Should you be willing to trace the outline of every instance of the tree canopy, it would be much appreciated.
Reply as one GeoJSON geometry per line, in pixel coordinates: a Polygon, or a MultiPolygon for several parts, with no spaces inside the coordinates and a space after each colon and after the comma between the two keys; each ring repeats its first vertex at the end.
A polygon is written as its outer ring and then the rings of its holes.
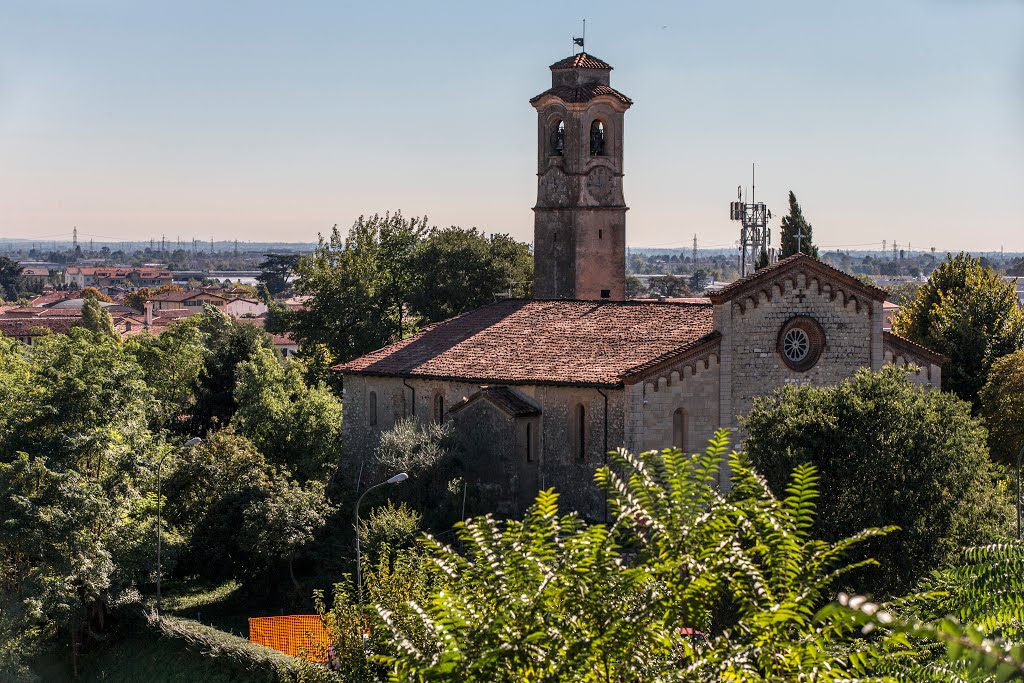
{"type": "Polygon", "coordinates": [[[288,289],[291,277],[295,274],[301,256],[297,254],[271,254],[265,254],[265,260],[258,265],[261,272],[257,277],[257,282],[272,296],[276,296],[288,289]]]}
{"type": "Polygon", "coordinates": [[[6,256],[0,256],[0,299],[10,301],[14,301],[21,297],[26,291],[25,280],[22,275],[23,267],[19,265],[16,261],[6,256]]]}
{"type": "Polygon", "coordinates": [[[789,214],[783,217],[780,224],[780,259],[788,257],[800,252],[816,257],[818,256],[818,248],[813,242],[813,229],[804,216],[794,193],[789,191],[789,214]],[[798,233],[800,237],[798,250],[798,233]]]}
{"type": "Polygon", "coordinates": [[[295,288],[299,293],[312,296],[303,308],[287,316],[292,332],[305,344],[324,344],[338,362],[344,362],[382,347],[411,333],[419,323],[441,320],[489,303],[499,294],[529,295],[533,261],[527,246],[504,235],[485,236],[475,229],[429,228],[426,218],[407,219],[398,212],[358,218],[344,239],[336,226],[327,240],[322,239],[314,255],[300,260],[295,288]]]}
{"type": "Polygon", "coordinates": [[[892,332],[948,356],[949,360],[942,371],[942,387],[977,406],[979,392],[986,382],[991,365],[1000,357],[1024,347],[1024,313],[1019,308],[1014,287],[991,268],[982,266],[978,259],[962,252],[955,256],[948,254],[946,259],[917,291],[916,297],[906,306],[901,309],[893,321],[892,332]]]}
{"type": "Polygon", "coordinates": [[[754,466],[764,474],[773,490],[781,495],[793,470],[804,463],[814,464],[821,479],[821,502],[814,532],[821,539],[835,541],[866,527],[895,525],[901,528],[883,542],[866,544],[865,551],[881,563],[863,587],[882,593],[906,590],[929,571],[950,559],[962,546],[990,542],[1008,530],[1011,510],[1007,488],[997,483],[988,459],[984,426],[971,413],[969,405],[949,393],[925,390],[910,383],[898,368],[889,367],[878,373],[866,369],[835,386],[786,388],[758,400],[742,425],[747,435],[743,445],[754,466]]]}
{"type": "Polygon", "coordinates": [[[1006,463],[1014,463],[1019,452],[1024,446],[1024,349],[998,359],[993,364],[988,376],[988,380],[980,395],[981,413],[989,430],[989,444],[994,458],[1006,463]]]}

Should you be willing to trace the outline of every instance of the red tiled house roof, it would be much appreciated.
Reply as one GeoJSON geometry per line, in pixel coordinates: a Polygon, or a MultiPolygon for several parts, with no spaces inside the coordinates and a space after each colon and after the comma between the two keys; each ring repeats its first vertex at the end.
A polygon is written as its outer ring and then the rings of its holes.
{"type": "Polygon", "coordinates": [[[718,338],[713,329],[712,305],[695,303],[554,301],[546,300],[504,300],[430,326],[416,335],[334,368],[342,373],[455,380],[481,383],[621,386],[629,376],[718,338]]]}
{"type": "Polygon", "coordinates": [[[224,300],[228,300],[227,297],[214,293],[201,290],[182,290],[180,291],[170,291],[152,295],[146,300],[151,301],[159,301],[182,302],[196,297],[203,296],[213,297],[224,300]]]}

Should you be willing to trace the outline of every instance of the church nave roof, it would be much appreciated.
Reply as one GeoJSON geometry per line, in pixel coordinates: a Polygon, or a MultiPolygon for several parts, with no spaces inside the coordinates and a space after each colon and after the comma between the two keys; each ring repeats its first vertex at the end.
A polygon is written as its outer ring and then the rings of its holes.
{"type": "Polygon", "coordinates": [[[709,303],[607,302],[556,300],[508,300],[495,303],[425,328],[421,333],[334,368],[344,373],[384,376],[429,378],[484,383],[619,386],[627,376],[649,364],[696,346],[714,337],[712,307],[709,303]]]}

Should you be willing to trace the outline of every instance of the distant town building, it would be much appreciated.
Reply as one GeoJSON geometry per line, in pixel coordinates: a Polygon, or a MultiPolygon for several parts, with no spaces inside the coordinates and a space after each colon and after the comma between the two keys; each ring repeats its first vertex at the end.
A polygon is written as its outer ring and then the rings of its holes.
{"type": "Polygon", "coordinates": [[[103,292],[112,287],[122,287],[129,285],[133,288],[155,288],[172,283],[172,272],[164,269],[109,267],[102,266],[96,267],[69,265],[64,269],[64,283],[79,288],[90,286],[95,287],[103,292]]]}
{"type": "Polygon", "coordinates": [[[42,289],[45,285],[49,284],[50,272],[49,268],[37,267],[23,267],[21,274],[29,288],[37,291],[42,289]]]}

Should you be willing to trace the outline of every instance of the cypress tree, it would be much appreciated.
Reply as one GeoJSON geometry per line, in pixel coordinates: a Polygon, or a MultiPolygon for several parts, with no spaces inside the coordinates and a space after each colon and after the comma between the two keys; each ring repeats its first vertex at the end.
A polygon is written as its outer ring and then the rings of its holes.
{"type": "Polygon", "coordinates": [[[795,255],[798,250],[798,231],[802,236],[800,242],[800,251],[814,257],[818,257],[818,250],[812,240],[812,226],[807,222],[797,201],[794,193],[790,191],[789,196],[790,213],[781,220],[780,235],[781,240],[780,259],[795,255]]]}

